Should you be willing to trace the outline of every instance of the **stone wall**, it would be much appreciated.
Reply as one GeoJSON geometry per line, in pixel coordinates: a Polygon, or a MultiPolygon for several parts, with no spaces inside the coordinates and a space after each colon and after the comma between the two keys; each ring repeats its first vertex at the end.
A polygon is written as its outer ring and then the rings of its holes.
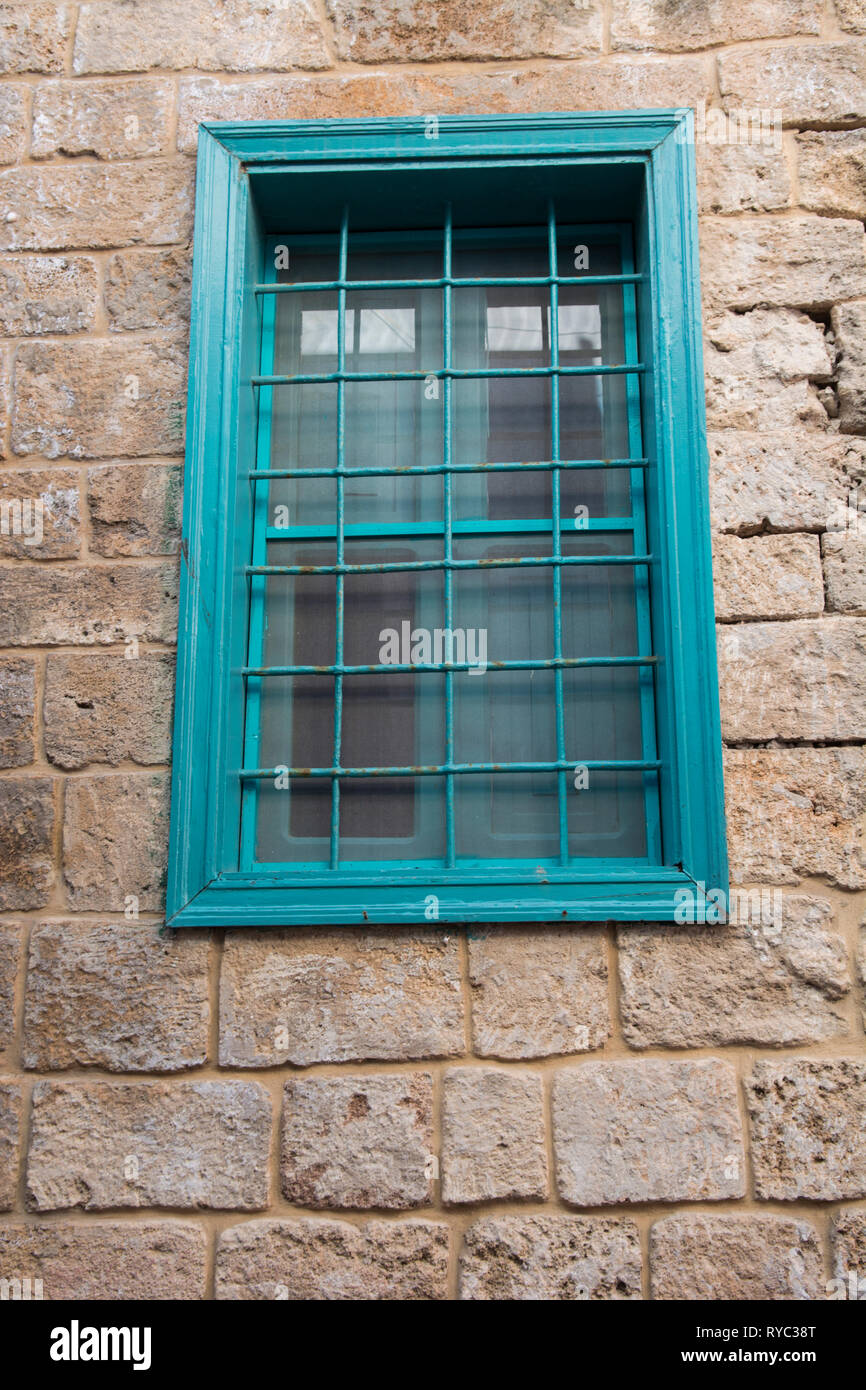
{"type": "Polygon", "coordinates": [[[0,3],[0,504],[43,499],[42,540],[6,524],[0,542],[0,1277],[42,1277],[46,1298],[823,1298],[831,1278],[866,1277],[866,1084],[863,814],[866,807],[866,5],[863,0],[416,0],[186,0],[96,0],[96,4],[0,3]],[[208,119],[663,107],[697,107],[708,420],[731,862],[751,906],[727,927],[597,927],[159,934],[164,888],[196,122],[208,119]],[[784,128],[769,145],[731,137],[740,112],[771,109],[784,128]]]}

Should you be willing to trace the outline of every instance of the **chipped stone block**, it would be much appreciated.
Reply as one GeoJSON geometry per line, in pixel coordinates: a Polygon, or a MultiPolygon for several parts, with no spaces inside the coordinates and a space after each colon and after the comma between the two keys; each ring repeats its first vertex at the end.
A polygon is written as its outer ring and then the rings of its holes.
{"type": "Polygon", "coordinates": [[[751,1149],[756,1194],[760,1199],[785,1201],[800,1200],[835,1201],[866,1196],[866,1062],[862,1059],[791,1059],[756,1062],[744,1088],[751,1121],[751,1149]]]}
{"type": "Polygon", "coordinates": [[[641,1256],[639,1230],[632,1222],[558,1215],[487,1217],[472,1224],[466,1233],[460,1260],[460,1299],[477,1301],[524,1301],[633,1300],[641,1298],[641,1256]]]}
{"type": "Polygon", "coordinates": [[[448,1228],[445,1224],[421,1220],[369,1221],[360,1227],[340,1221],[304,1219],[298,1221],[256,1220],[224,1230],[218,1240],[216,1263],[216,1299],[239,1300],[342,1301],[392,1300],[411,1301],[441,1300],[447,1298],[448,1228]]]}
{"type": "Polygon", "coordinates": [[[283,1196],[295,1205],[316,1208],[406,1208],[427,1204],[433,1197],[428,1159],[433,1149],[432,1115],[433,1085],[429,1072],[300,1078],[285,1083],[281,1159],[283,1196]]]}
{"type": "Polygon", "coordinates": [[[823,1261],[817,1232],[810,1223],[772,1215],[709,1215],[685,1213],[655,1222],[650,1233],[650,1260],[652,1297],[659,1300],[714,1301],[814,1300],[824,1297],[823,1261]]]}

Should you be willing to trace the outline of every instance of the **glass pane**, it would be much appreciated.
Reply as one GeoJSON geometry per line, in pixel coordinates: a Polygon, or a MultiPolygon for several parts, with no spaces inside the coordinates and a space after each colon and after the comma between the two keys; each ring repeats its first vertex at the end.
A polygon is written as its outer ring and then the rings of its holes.
{"type": "MultiPolygon", "coordinates": [[[[437,675],[394,672],[344,675],[341,729],[341,766],[360,768],[430,765],[442,762],[444,750],[444,677],[437,675]]],[[[444,779],[427,776],[343,778],[340,795],[340,859],[352,861],[439,857],[443,851],[444,779]]],[[[436,629],[443,604],[441,570],[346,575],[344,581],[344,665],[359,666],[411,664],[425,633],[436,629]]],[[[330,768],[334,758],[334,677],[326,673],[270,677],[261,681],[261,766],[330,768]]],[[[324,666],[334,664],[336,649],[336,579],[330,575],[276,576],[268,580],[265,664],[273,666],[324,666]]],[[[295,778],[282,788],[264,787],[280,794],[259,797],[257,856],[264,861],[327,862],[331,819],[331,780],[295,778]]],[[[429,561],[442,551],[435,541],[416,546],[349,543],[344,550],[347,564],[429,561]]],[[[335,545],[312,546],[278,542],[269,545],[268,563],[311,566],[335,563],[335,545]]]]}
{"type": "MultiPolygon", "coordinates": [[[[346,383],[343,465],[348,469],[402,468],[439,463],[443,452],[441,391],[421,379],[346,383]]],[[[346,295],[345,368],[350,373],[436,372],[442,365],[441,294],[440,290],[352,290],[346,295]]],[[[276,387],[272,392],[271,467],[336,468],[338,395],[336,383],[276,387]]],[[[326,375],[338,371],[338,297],[334,290],[278,296],[273,373],[326,375]]],[[[415,521],[441,513],[442,482],[435,476],[367,476],[344,481],[346,526],[377,522],[415,521]]],[[[332,479],[275,480],[271,486],[270,517],[288,517],[288,525],[335,524],[335,485],[332,479]]],[[[386,254],[360,250],[351,255],[350,275],[356,279],[427,278],[441,274],[441,253],[386,254]]],[[[313,271],[297,256],[293,277],[286,271],[282,278],[312,278],[313,271]]],[[[318,272],[321,258],[307,257],[318,272]]]]}
{"type": "MultiPolygon", "coordinates": [[[[497,764],[497,772],[454,775],[457,859],[559,860],[562,785],[569,853],[574,859],[645,855],[646,780],[643,774],[580,769],[584,761],[642,758],[642,695],[652,694],[652,673],[636,667],[567,669],[559,681],[549,667],[503,671],[497,662],[549,662],[555,652],[553,566],[523,566],[453,571],[453,631],[444,632],[444,572],[434,569],[345,576],[343,659],[345,666],[423,666],[451,659],[471,668],[452,676],[455,762],[497,764]],[[549,766],[511,772],[508,765],[556,763],[558,682],[563,694],[565,777],[549,766]]],[[[365,236],[350,239],[349,277],[371,285],[346,294],[344,344],[346,372],[383,378],[345,382],[343,435],[345,556],[348,563],[434,562],[444,555],[443,473],[420,476],[406,470],[440,466],[445,456],[442,289],[386,287],[384,280],[439,278],[443,271],[441,238],[389,246],[365,236]]],[[[340,779],[339,863],[436,864],[445,855],[445,777],[418,770],[439,766],[445,758],[445,676],[414,669],[343,675],[340,762],[361,774],[340,779]],[[372,768],[414,769],[405,775],[369,776],[372,768]]],[[[586,375],[476,378],[453,380],[451,454],[454,463],[547,463],[557,448],[551,432],[559,399],[559,459],[628,457],[627,377],[586,375]]],[[[552,554],[552,481],[549,469],[515,469],[453,477],[454,554],[457,559],[541,558],[552,554]]],[[[452,296],[452,364],[459,369],[497,372],[550,367],[552,347],[550,285],[456,287],[452,296]]],[[[258,766],[326,769],[334,765],[334,674],[310,671],[252,681],[261,709],[258,766]]],[[[562,566],[562,653],[567,657],[631,656],[639,652],[634,568],[612,565],[562,566]]],[[[306,574],[267,579],[263,665],[327,667],[336,661],[336,577],[306,574]]],[[[261,861],[327,866],[331,851],[332,780],[306,776],[258,786],[257,855],[261,861]]],[[[599,468],[559,471],[562,554],[625,555],[632,549],[629,471],[599,468]],[[608,533],[597,524],[617,520],[608,533]]],[[[270,420],[271,466],[332,470],[338,466],[338,385],[328,381],[263,388],[261,398],[270,420]]],[[[336,561],[337,484],[335,477],[273,481],[268,492],[268,524],[289,534],[268,544],[268,562],[314,566],[336,561]]],[[[338,370],[338,296],[335,290],[306,290],[275,298],[274,374],[329,376],[338,370]]],[[[622,364],[626,353],[621,286],[560,286],[556,327],[562,366],[622,364]]],[[[530,233],[455,234],[454,276],[493,278],[548,276],[547,228],[530,233]]],[[[560,276],[596,275],[620,270],[619,246],[565,231],[557,239],[560,276]]],[[[309,285],[337,274],[336,244],[318,255],[293,249],[280,278],[309,285]]]]}
{"type": "MultiPolygon", "coordinates": [[[[546,461],[552,457],[552,384],[549,377],[458,379],[453,388],[453,450],[456,463],[546,461]]],[[[544,369],[551,364],[550,291],[548,285],[519,287],[493,286],[453,290],[453,365],[464,370],[544,369]]],[[[559,458],[567,460],[629,456],[625,377],[564,375],[559,378],[559,458]]],[[[622,364],[625,356],[622,293],[618,286],[561,286],[557,319],[560,364],[569,367],[622,364]]],[[[524,519],[551,516],[550,474],[528,470],[461,476],[455,480],[455,516],[524,519]]],[[[630,508],[628,471],[600,469],[561,474],[567,481],[569,510],[581,505],[593,518],[627,514],[630,508]]],[[[548,274],[548,261],[537,246],[491,247],[462,254],[462,273],[492,276],[548,274]]],[[[588,248],[573,243],[581,254],[559,265],[561,275],[580,275],[571,260],[590,260],[594,274],[616,273],[621,267],[617,248],[594,243],[588,248]]]]}
{"type": "MultiPolygon", "coordinates": [[[[459,571],[455,576],[455,616],[461,627],[476,630],[475,646],[486,653],[486,667],[454,677],[456,760],[500,764],[557,760],[555,678],[552,670],[496,670],[497,661],[549,661],[554,655],[552,566],[459,571]]],[[[559,820],[556,773],[538,772],[477,774],[458,779],[458,850],[468,858],[504,855],[559,856],[559,820]],[[496,846],[502,837],[521,843],[521,849],[496,846]]],[[[640,759],[642,742],[639,668],[567,668],[563,673],[565,756],[575,766],[585,761],[640,759]]],[[[562,652],[572,658],[637,655],[633,567],[629,566],[562,566],[562,652]]],[[[566,780],[570,854],[576,857],[596,855],[642,856],[645,852],[643,785],[640,775],[591,771],[576,789],[572,772],[566,780]]],[[[459,559],[550,555],[551,539],[518,534],[506,541],[460,540],[454,550],[459,559]]],[[[630,535],[563,536],[562,554],[628,554],[632,548],[630,535]]]]}

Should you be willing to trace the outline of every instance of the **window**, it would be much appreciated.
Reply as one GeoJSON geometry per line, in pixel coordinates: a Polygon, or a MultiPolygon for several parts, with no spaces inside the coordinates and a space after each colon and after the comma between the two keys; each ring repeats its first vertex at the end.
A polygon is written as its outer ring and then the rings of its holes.
{"type": "Polygon", "coordinates": [[[677,893],[726,889],[696,286],[694,183],[689,113],[227,125],[201,128],[169,897],[172,925],[673,919],[677,893]]]}

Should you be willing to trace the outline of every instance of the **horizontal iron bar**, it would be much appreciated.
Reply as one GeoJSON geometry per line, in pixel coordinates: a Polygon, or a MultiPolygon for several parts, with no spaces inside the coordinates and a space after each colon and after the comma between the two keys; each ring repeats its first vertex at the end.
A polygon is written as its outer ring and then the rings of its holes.
{"type": "Polygon", "coordinates": [[[638,468],[648,467],[649,460],[645,458],[579,460],[476,463],[466,464],[439,464],[399,467],[375,466],[358,468],[330,469],[305,468],[252,470],[246,475],[253,481],[284,478],[323,478],[341,476],[352,477],[422,476],[426,475],[516,471],[521,470],[584,470],[638,468]]]}
{"type": "Polygon", "coordinates": [[[552,284],[572,286],[643,283],[647,277],[639,273],[611,273],[581,277],[553,276],[500,277],[462,278],[449,276],[430,279],[358,280],[335,280],[331,281],[255,284],[254,292],[261,295],[306,292],[325,292],[343,289],[350,291],[364,291],[380,289],[433,289],[448,286],[457,288],[543,286],[552,284]]]}
{"type": "MultiPolygon", "coordinates": [[[[463,672],[480,669],[477,662],[443,662],[439,663],[425,663],[353,666],[348,665],[245,667],[241,669],[241,676],[250,677],[291,676],[315,674],[330,675],[349,675],[407,673],[440,673],[450,671],[463,672]]],[[[542,670],[649,666],[658,664],[660,658],[656,655],[644,656],[535,659],[487,662],[485,669],[493,671],[542,670]]]]}
{"type": "MultiPolygon", "coordinates": [[[[451,523],[451,533],[455,536],[470,536],[481,535],[489,538],[517,533],[552,535],[552,522],[548,520],[525,519],[507,520],[491,520],[483,518],[469,518],[451,523]]],[[[442,536],[446,534],[445,522],[400,522],[344,525],[345,538],[375,540],[442,536]]],[[[560,520],[560,530],[570,535],[576,533],[619,533],[633,531],[634,517],[587,518],[576,528],[574,516],[560,520]]],[[[284,542],[335,539],[337,532],[335,526],[306,526],[266,527],[267,541],[284,542]]]]}
{"type": "Polygon", "coordinates": [[[658,771],[662,765],[659,760],[587,760],[574,759],[543,762],[457,764],[356,768],[283,768],[241,769],[238,774],[242,780],[263,780],[286,776],[292,778],[328,778],[332,779],[380,777],[425,776],[461,774],[561,771],[569,771],[576,767],[592,771],[658,771]]]}
{"type": "Polygon", "coordinates": [[[520,557],[472,560],[440,560],[331,565],[305,565],[285,566],[275,565],[245,566],[245,573],[252,575],[364,574],[436,570],[473,570],[503,568],[614,564],[643,565],[650,564],[655,557],[648,555],[591,555],[551,557],[520,557]]]}
{"type": "Polygon", "coordinates": [[[551,366],[536,368],[500,368],[476,369],[440,368],[428,371],[420,370],[384,372],[335,372],[331,373],[263,376],[255,375],[249,379],[254,386],[271,386],[357,382],[425,381],[429,378],[446,379],[458,379],[543,378],[557,376],[588,376],[638,374],[646,370],[644,363],[630,364],[565,366],[551,366]]]}

